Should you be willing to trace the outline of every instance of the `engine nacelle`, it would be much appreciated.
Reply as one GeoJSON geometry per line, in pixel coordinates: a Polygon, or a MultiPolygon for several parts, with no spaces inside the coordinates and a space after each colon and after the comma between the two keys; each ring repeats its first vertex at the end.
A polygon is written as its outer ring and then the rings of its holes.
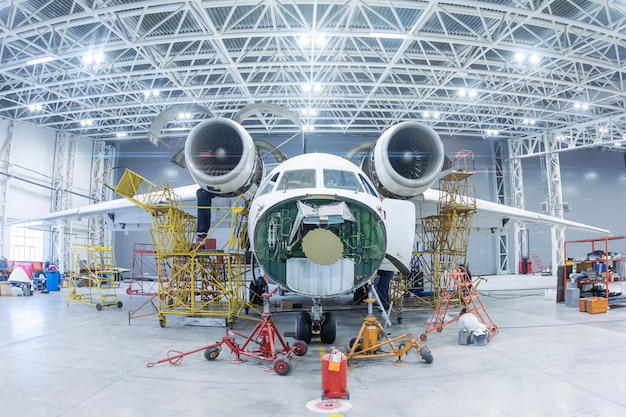
{"type": "Polygon", "coordinates": [[[190,133],[185,144],[185,162],[190,173],[195,182],[202,188],[210,192],[224,196],[236,196],[246,192],[254,183],[259,184],[263,173],[263,165],[258,154],[254,143],[248,132],[238,123],[228,119],[216,117],[206,120],[195,127],[190,133]]]}
{"type": "Polygon", "coordinates": [[[392,198],[407,199],[421,194],[433,185],[442,169],[445,158],[444,146],[439,136],[431,127],[417,122],[403,122],[385,131],[378,140],[369,155],[362,162],[362,168],[374,183],[377,189],[382,195],[392,198]]]}

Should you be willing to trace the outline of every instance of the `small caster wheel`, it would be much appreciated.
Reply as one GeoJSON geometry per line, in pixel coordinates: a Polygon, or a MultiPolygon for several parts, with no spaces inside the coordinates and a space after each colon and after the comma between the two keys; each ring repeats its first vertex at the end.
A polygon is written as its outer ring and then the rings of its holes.
{"type": "Polygon", "coordinates": [[[420,337],[420,341],[426,341],[427,339],[427,335],[425,334],[421,334],[420,337]]]}
{"type": "Polygon", "coordinates": [[[102,309],[102,305],[99,303],[97,303],[95,307],[96,307],[97,311],[101,311],[102,309]]]}
{"type": "Polygon", "coordinates": [[[208,348],[204,351],[204,356],[206,360],[210,361],[215,360],[218,356],[220,352],[219,348],[215,346],[208,348]]]}
{"type": "Polygon", "coordinates": [[[165,328],[166,326],[166,320],[165,316],[159,316],[159,323],[162,328],[165,328]]]}
{"type": "Polygon", "coordinates": [[[117,307],[120,308],[122,308],[123,304],[121,301],[118,301],[117,303],[117,307]]]}

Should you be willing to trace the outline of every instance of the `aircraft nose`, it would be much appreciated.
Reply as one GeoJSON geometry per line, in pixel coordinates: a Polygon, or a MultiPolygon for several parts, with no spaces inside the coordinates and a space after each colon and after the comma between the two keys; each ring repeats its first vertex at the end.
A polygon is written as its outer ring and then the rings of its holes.
{"type": "Polygon", "coordinates": [[[342,256],[344,247],[339,237],[329,230],[320,228],[309,231],[302,240],[302,248],[306,257],[313,262],[320,265],[331,265],[337,262],[342,256]]]}

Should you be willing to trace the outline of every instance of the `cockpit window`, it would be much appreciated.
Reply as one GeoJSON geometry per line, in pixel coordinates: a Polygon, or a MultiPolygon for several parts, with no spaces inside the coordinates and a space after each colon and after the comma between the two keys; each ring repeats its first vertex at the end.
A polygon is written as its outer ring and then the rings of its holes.
{"type": "Polygon", "coordinates": [[[369,180],[368,180],[360,174],[359,175],[359,176],[363,184],[365,184],[365,186],[368,192],[372,195],[378,197],[378,195],[375,189],[371,184],[369,180]]]}
{"type": "Polygon", "coordinates": [[[287,171],[283,172],[282,176],[279,183],[277,190],[287,190],[303,188],[312,188],[316,186],[315,173],[316,171],[313,169],[309,169],[305,170],[299,170],[287,171]]]}
{"type": "Polygon", "coordinates": [[[279,173],[275,173],[265,184],[262,184],[260,189],[257,193],[257,195],[263,195],[271,191],[274,187],[276,183],[279,173]]]}
{"type": "Polygon", "coordinates": [[[327,188],[342,189],[346,189],[356,191],[364,191],[354,172],[348,171],[339,170],[323,169],[323,175],[324,187],[327,188]]]}

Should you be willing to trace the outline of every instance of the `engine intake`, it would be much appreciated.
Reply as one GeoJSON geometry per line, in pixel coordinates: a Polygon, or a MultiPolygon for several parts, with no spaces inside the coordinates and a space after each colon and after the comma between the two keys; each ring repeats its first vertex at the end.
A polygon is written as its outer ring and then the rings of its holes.
{"type": "Polygon", "coordinates": [[[254,183],[259,184],[263,174],[263,165],[257,152],[254,142],[248,133],[240,124],[228,119],[216,117],[206,120],[195,127],[190,133],[185,144],[185,160],[190,173],[195,182],[202,188],[213,193],[224,196],[235,196],[246,192],[254,183]]]}
{"type": "Polygon", "coordinates": [[[374,183],[378,191],[386,197],[406,199],[419,195],[432,186],[442,169],[445,158],[445,154],[443,144],[438,134],[429,126],[415,122],[403,122],[385,131],[381,136],[370,153],[362,162],[362,168],[374,183]]]}

